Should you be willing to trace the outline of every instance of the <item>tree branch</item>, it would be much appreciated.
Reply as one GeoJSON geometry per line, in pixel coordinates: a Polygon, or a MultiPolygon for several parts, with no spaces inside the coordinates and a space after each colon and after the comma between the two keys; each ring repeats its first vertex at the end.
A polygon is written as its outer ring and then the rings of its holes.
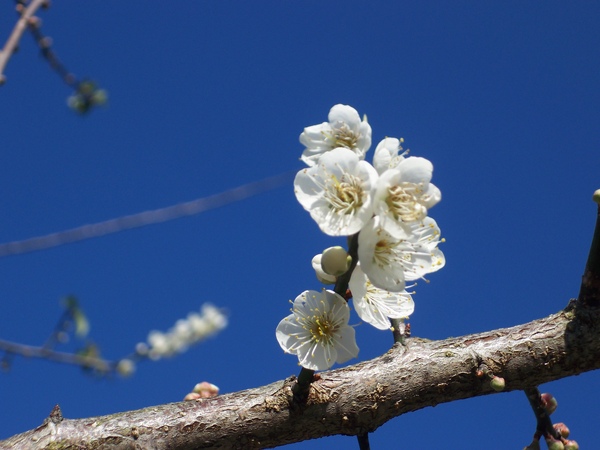
{"type": "Polygon", "coordinates": [[[32,346],[4,340],[0,340],[0,350],[12,355],[18,355],[30,358],[39,358],[65,364],[73,365],[96,370],[100,372],[108,372],[111,368],[115,367],[117,363],[92,356],[87,356],[56,351],[50,348],[36,346],[32,346]]]}
{"type": "Polygon", "coordinates": [[[27,28],[29,24],[29,20],[33,17],[37,10],[45,4],[47,0],[33,0],[22,13],[4,47],[0,52],[0,84],[4,83],[5,77],[3,74],[5,68],[10,58],[18,47],[18,44],[24,32],[27,28]]]}
{"type": "Polygon", "coordinates": [[[600,368],[600,323],[597,310],[579,311],[580,306],[573,300],[564,311],[520,326],[438,341],[408,338],[405,346],[397,344],[383,356],[348,367],[322,373],[311,385],[307,402],[301,405],[293,401],[294,377],[262,387],[202,400],[169,404],[101,417],[74,420],[50,418],[40,427],[0,442],[1,449],[18,448],[47,449],[60,444],[61,448],[85,448],[130,449],[265,448],[337,434],[360,435],[374,430],[394,417],[429,406],[494,393],[487,379],[476,376],[477,369],[484,364],[496,375],[506,379],[506,391],[521,390],[565,377],[600,368]]]}

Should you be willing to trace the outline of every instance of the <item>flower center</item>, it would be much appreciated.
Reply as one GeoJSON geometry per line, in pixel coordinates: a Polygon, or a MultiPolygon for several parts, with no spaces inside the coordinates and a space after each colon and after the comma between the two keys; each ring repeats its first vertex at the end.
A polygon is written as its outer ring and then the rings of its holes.
{"type": "Polygon", "coordinates": [[[376,243],[374,252],[373,256],[373,260],[375,264],[382,268],[390,265],[395,258],[395,254],[393,250],[393,244],[386,240],[381,240],[376,243]]]}
{"type": "Polygon", "coordinates": [[[329,202],[330,208],[339,213],[348,214],[352,214],[363,205],[363,190],[360,178],[345,173],[339,181],[334,175],[331,182],[327,185],[327,189],[325,193],[325,197],[329,202]]]}
{"type": "Polygon", "coordinates": [[[351,131],[345,123],[339,128],[337,128],[334,132],[333,138],[335,147],[344,147],[350,149],[355,149],[359,136],[355,134],[352,130],[351,131]]]}
{"type": "Polygon", "coordinates": [[[405,222],[409,222],[421,220],[427,215],[427,209],[418,202],[418,195],[422,192],[419,186],[412,183],[403,183],[399,185],[392,186],[388,188],[388,195],[386,199],[386,204],[396,220],[400,220],[405,222]]]}
{"type": "Polygon", "coordinates": [[[311,334],[313,341],[318,342],[324,341],[325,344],[329,344],[333,341],[334,334],[338,327],[327,315],[316,315],[309,318],[308,319],[306,324],[308,329],[311,334]]]}

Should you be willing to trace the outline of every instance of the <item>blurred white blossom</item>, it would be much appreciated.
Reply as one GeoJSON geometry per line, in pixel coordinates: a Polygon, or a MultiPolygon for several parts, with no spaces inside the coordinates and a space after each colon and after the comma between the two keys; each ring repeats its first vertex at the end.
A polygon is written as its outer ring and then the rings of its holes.
{"type": "Polygon", "coordinates": [[[184,352],[192,345],[216,334],[227,326],[228,321],[227,317],[221,310],[210,304],[204,304],[201,309],[201,313],[195,312],[190,313],[187,318],[178,320],[172,328],[168,332],[163,332],[154,330],[149,333],[147,340],[147,345],[142,343],[137,345],[136,349],[139,354],[143,354],[155,360],[184,352]]]}

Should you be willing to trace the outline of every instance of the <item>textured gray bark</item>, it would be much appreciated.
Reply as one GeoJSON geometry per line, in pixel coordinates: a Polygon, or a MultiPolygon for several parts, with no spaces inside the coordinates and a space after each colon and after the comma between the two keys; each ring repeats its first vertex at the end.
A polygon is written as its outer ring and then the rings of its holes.
{"type": "Polygon", "coordinates": [[[506,391],[518,390],[600,368],[600,329],[597,308],[589,308],[572,301],[566,309],[556,314],[519,326],[439,341],[426,341],[416,338],[407,339],[407,346],[397,345],[381,357],[345,368],[321,373],[311,385],[309,396],[304,405],[295,401],[292,392],[294,377],[265,386],[203,400],[174,403],[106,416],[75,420],[63,419],[56,410],[40,427],[0,442],[0,448],[55,449],[145,449],[266,448],[336,434],[355,435],[374,430],[385,422],[404,413],[446,402],[494,393],[487,377],[478,377],[476,372],[484,367],[506,380],[506,391]]]}

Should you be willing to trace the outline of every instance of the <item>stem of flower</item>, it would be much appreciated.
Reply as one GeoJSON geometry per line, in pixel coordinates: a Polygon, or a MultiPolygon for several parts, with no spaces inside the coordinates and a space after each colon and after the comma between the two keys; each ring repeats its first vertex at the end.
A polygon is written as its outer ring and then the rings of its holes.
{"type": "Polygon", "coordinates": [[[302,367],[300,374],[298,375],[297,382],[292,388],[292,391],[294,395],[294,399],[296,403],[303,403],[307,400],[310,384],[313,380],[314,372],[316,371],[302,367]]]}
{"type": "Polygon", "coordinates": [[[365,433],[357,435],[358,442],[360,450],[370,450],[369,436],[367,431],[365,433]]]}
{"type": "MultiPolygon", "coordinates": [[[[337,294],[345,298],[350,278],[358,260],[358,256],[357,252],[358,248],[358,233],[348,237],[348,254],[352,257],[352,261],[349,270],[338,278],[335,285],[334,290],[337,294]]],[[[296,385],[293,388],[294,396],[297,402],[301,402],[305,401],[308,395],[308,391],[314,375],[314,370],[307,369],[303,367],[298,376],[296,385]]]]}
{"type": "Polygon", "coordinates": [[[394,343],[401,343],[399,344],[405,345],[405,338],[404,334],[400,330],[400,323],[401,323],[400,319],[390,319],[391,324],[394,343]]]}
{"type": "Polygon", "coordinates": [[[561,437],[560,433],[554,429],[552,422],[544,407],[539,389],[537,387],[533,387],[524,390],[537,420],[536,433],[542,436],[551,436],[559,441],[561,437]]]}
{"type": "Polygon", "coordinates": [[[349,281],[358,261],[358,233],[348,237],[348,254],[351,256],[352,260],[350,267],[347,272],[342,275],[338,277],[334,288],[334,292],[346,299],[346,292],[348,288],[349,281]]]}

